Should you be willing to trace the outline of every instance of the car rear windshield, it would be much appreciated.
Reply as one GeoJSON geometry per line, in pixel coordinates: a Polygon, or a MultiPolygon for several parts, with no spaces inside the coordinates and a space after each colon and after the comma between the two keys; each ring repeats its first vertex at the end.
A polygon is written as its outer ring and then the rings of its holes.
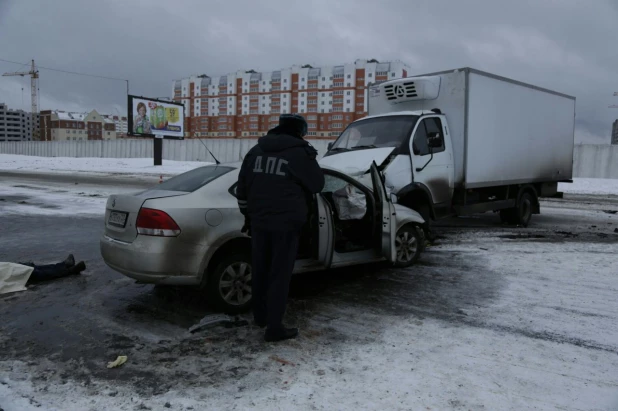
{"type": "Polygon", "coordinates": [[[211,165],[198,168],[176,176],[156,186],[156,190],[174,191],[189,192],[193,192],[221,176],[235,169],[232,167],[217,165],[211,165]]]}
{"type": "Polygon", "coordinates": [[[367,148],[390,147],[398,147],[407,142],[413,128],[418,119],[418,116],[412,115],[396,115],[394,116],[388,116],[372,118],[351,123],[335,142],[331,149],[335,151],[340,150],[350,150],[367,148]]]}

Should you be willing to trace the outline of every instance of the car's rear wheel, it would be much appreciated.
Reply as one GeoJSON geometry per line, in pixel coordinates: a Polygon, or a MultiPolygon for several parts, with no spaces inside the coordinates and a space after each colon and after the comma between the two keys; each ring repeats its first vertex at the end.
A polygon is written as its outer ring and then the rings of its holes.
{"type": "Polygon", "coordinates": [[[208,297],[211,304],[217,309],[230,314],[246,311],[250,308],[252,296],[251,288],[252,272],[250,255],[243,253],[235,253],[224,257],[209,275],[207,286],[208,297]]]}
{"type": "Polygon", "coordinates": [[[424,237],[421,228],[409,224],[400,228],[397,233],[395,238],[396,254],[396,260],[394,265],[397,267],[408,267],[414,264],[419,259],[424,247],[424,237]]]}

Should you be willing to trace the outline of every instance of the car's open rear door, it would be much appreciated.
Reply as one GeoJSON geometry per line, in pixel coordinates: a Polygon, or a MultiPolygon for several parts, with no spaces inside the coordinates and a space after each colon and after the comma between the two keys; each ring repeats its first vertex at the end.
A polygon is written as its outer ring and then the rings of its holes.
{"type": "Polygon", "coordinates": [[[374,160],[370,169],[377,209],[379,216],[378,221],[381,225],[381,233],[378,229],[378,234],[381,235],[381,251],[384,258],[391,262],[395,262],[396,258],[396,249],[395,244],[396,226],[395,209],[386,191],[384,183],[378,170],[377,165],[374,160]]]}

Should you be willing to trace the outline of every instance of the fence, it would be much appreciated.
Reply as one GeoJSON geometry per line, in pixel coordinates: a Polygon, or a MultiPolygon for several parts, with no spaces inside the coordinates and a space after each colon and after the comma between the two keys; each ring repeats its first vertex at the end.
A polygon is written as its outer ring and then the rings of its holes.
{"type": "MultiPolygon", "coordinates": [[[[151,139],[119,139],[117,140],[78,141],[30,142],[0,142],[0,154],[13,154],[48,157],[92,157],[115,158],[153,158],[153,144],[151,139]]],[[[207,147],[220,162],[232,162],[239,161],[257,141],[256,139],[189,139],[185,140],[163,140],[163,159],[181,161],[213,161],[212,156],[208,153],[207,147]]],[[[322,140],[309,141],[322,154],[326,152],[328,141],[322,140]]]]}
{"type": "MultiPolygon", "coordinates": [[[[96,157],[119,158],[149,158],[153,156],[152,140],[126,139],[117,140],[83,141],[31,142],[0,142],[0,154],[16,154],[49,157],[96,157]]],[[[206,146],[220,162],[232,162],[239,161],[257,141],[254,139],[189,139],[185,140],[163,140],[163,158],[168,160],[187,161],[212,161],[212,156],[206,151],[206,146]]],[[[577,145],[574,152],[574,176],[585,178],[611,178],[618,179],[618,146],[598,145],[577,145]]],[[[309,140],[321,155],[326,152],[328,140],[309,140]]]]}

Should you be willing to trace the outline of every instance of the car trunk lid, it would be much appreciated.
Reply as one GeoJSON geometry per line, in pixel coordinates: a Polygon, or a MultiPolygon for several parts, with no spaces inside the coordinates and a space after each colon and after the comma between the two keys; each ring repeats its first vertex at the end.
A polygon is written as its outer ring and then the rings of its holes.
{"type": "Polygon", "coordinates": [[[137,236],[137,232],[136,221],[140,210],[145,201],[152,199],[179,196],[188,194],[187,192],[159,190],[155,189],[150,189],[145,191],[133,194],[121,195],[113,195],[108,198],[106,206],[105,221],[105,235],[115,240],[131,243],[137,236]]]}

